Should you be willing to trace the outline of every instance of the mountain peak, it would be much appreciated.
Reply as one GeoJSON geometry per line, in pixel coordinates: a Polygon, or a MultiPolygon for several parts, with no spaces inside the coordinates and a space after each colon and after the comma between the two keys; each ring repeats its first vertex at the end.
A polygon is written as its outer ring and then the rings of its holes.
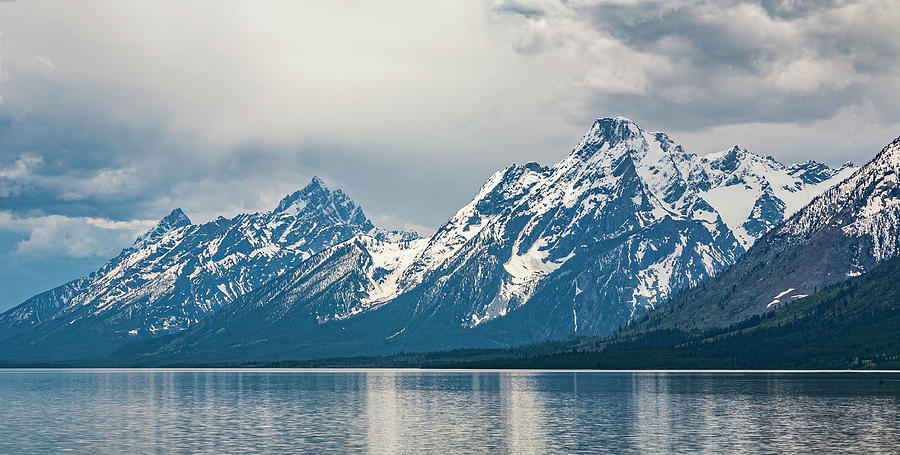
{"type": "Polygon", "coordinates": [[[896,164],[900,167],[900,137],[897,137],[880,152],[876,159],[882,159],[888,162],[896,164]]]}
{"type": "Polygon", "coordinates": [[[178,228],[192,225],[191,221],[184,213],[181,208],[176,208],[171,212],[160,220],[154,227],[143,234],[136,239],[134,245],[142,244],[153,241],[160,238],[167,233],[178,228]]]}
{"type": "Polygon", "coordinates": [[[616,117],[601,117],[596,119],[592,127],[592,131],[596,130],[598,132],[609,139],[623,138],[633,136],[631,135],[639,134],[642,130],[635,122],[625,117],[618,116],[616,117]]]}
{"type": "Polygon", "coordinates": [[[294,192],[285,196],[274,211],[276,213],[285,212],[292,208],[296,212],[303,210],[310,202],[319,203],[332,197],[332,193],[320,178],[314,176],[308,184],[300,190],[294,192]]]}
{"type": "Polygon", "coordinates": [[[709,156],[714,158],[711,163],[711,166],[715,169],[728,172],[734,172],[739,166],[748,152],[737,145],[734,145],[733,147],[721,153],[721,156],[716,157],[713,155],[709,156]]]}
{"type": "Polygon", "coordinates": [[[328,190],[327,186],[323,180],[316,176],[313,176],[310,182],[303,190],[311,190],[318,189],[327,191],[328,190]]]}
{"type": "Polygon", "coordinates": [[[833,169],[823,163],[812,160],[809,160],[804,162],[795,164],[788,167],[788,174],[799,179],[805,183],[812,184],[820,183],[832,177],[842,170],[853,165],[848,163],[838,169],[833,169]]]}
{"type": "Polygon", "coordinates": [[[584,157],[590,156],[605,146],[613,147],[623,142],[627,142],[638,138],[642,135],[643,131],[637,124],[627,118],[619,116],[620,117],[602,117],[595,120],[591,128],[583,137],[572,153],[584,157]]]}
{"type": "Polygon", "coordinates": [[[283,198],[277,207],[272,213],[281,216],[304,217],[309,216],[314,218],[323,217],[330,219],[329,223],[345,223],[363,226],[367,229],[374,228],[361,209],[349,196],[339,189],[333,191],[328,188],[322,180],[314,176],[311,181],[302,189],[288,195],[283,198]]]}
{"type": "Polygon", "coordinates": [[[170,214],[160,220],[158,227],[163,225],[167,226],[171,229],[184,226],[191,225],[192,223],[190,220],[182,210],[181,208],[175,208],[170,214]]]}

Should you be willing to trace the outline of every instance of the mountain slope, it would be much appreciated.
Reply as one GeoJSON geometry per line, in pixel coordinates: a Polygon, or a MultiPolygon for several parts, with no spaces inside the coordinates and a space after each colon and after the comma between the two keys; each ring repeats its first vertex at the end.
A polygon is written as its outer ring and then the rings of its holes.
{"type": "Polygon", "coordinates": [[[900,289],[900,258],[891,258],[865,274],[841,282],[760,317],[751,318],[730,330],[709,334],[701,341],[697,341],[681,348],[691,356],[708,358],[729,357],[734,368],[897,368],[900,364],[900,289]]]}
{"type": "MultiPolygon", "coordinates": [[[[671,294],[702,282],[736,261],[746,251],[735,231],[748,238],[781,221],[791,208],[848,172],[809,162],[789,168],[738,148],[703,158],[687,153],[662,133],[649,133],[623,117],[598,119],[572,152],[555,166],[515,165],[494,174],[474,197],[429,239],[403,243],[373,241],[362,236],[324,251],[190,331],[163,345],[146,348],[170,359],[191,358],[209,361],[222,354],[237,359],[286,358],[447,348],[457,346],[504,346],[544,339],[608,333],[666,301],[671,294]],[[745,214],[733,209],[729,215],[738,228],[731,229],[706,197],[733,186],[750,195],[745,214]]],[[[726,198],[715,203],[728,205],[726,198]]]]}
{"type": "MultiPolygon", "coordinates": [[[[473,328],[489,321],[498,321],[491,330],[525,341],[577,334],[596,334],[608,332],[665,301],[673,292],[693,286],[734,262],[745,250],[737,236],[761,235],[811,198],[852,171],[850,165],[837,170],[812,162],[787,168],[768,157],[761,157],[736,147],[728,152],[702,157],[688,153],[662,133],[646,132],[627,118],[599,118],[567,158],[548,168],[534,163],[509,168],[492,176],[474,199],[441,228],[406,275],[408,283],[419,283],[423,289],[416,303],[417,312],[428,318],[440,308],[464,327],[473,328]],[[731,230],[709,199],[715,191],[737,187],[753,202],[731,230]],[[779,210],[761,210],[761,200],[780,203],[779,210]],[[745,226],[763,224],[755,231],[745,226]]],[[[715,201],[717,205],[729,207],[734,218],[733,201],[715,201]]]]}
{"type": "MultiPolygon", "coordinates": [[[[728,327],[699,334],[669,329],[629,335],[623,333],[594,339],[578,339],[538,343],[512,348],[447,350],[374,356],[325,357],[303,361],[267,361],[267,357],[260,357],[251,362],[230,364],[248,366],[298,367],[460,368],[637,369],[900,369],[900,339],[896,335],[900,329],[900,258],[891,258],[862,276],[854,277],[799,300],[792,304],[728,327]]],[[[220,357],[209,362],[229,364],[229,359],[220,357]]]]}
{"type": "Polygon", "coordinates": [[[756,316],[726,328],[697,333],[666,329],[635,334],[619,332],[612,336],[537,344],[508,349],[489,349],[428,353],[377,358],[352,358],[285,363],[281,366],[352,366],[363,365],[444,368],[690,369],[900,369],[900,279],[900,258],[891,258],[866,274],[843,281],[777,310],[756,316]]]}
{"type": "Polygon", "coordinates": [[[342,192],[329,190],[320,179],[315,178],[305,188],[285,197],[274,211],[239,215],[231,219],[220,218],[201,225],[193,225],[180,209],[175,210],[121,253],[92,274],[36,296],[0,316],[0,358],[68,358],[108,351],[129,340],[186,329],[273,278],[296,267],[313,254],[363,233],[387,240],[414,236],[401,233],[392,233],[375,228],[359,207],[342,192]]]}
{"type": "Polygon", "coordinates": [[[900,137],[888,145],[870,162],[845,181],[824,193],[784,223],[760,239],[738,262],[716,278],[673,299],[670,306],[634,328],[640,330],[656,328],[703,329],[727,326],[771,309],[790,304],[794,300],[830,285],[867,272],[886,259],[896,256],[900,250],[900,186],[897,174],[900,169],[900,137]]]}

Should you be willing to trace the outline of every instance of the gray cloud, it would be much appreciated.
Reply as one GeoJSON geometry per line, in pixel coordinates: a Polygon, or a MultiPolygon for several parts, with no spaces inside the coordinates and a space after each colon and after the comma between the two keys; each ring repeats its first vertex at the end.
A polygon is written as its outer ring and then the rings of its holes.
{"type": "Polygon", "coordinates": [[[760,0],[760,4],[770,16],[774,18],[787,19],[794,19],[804,17],[824,11],[832,9],[852,3],[848,0],[760,0]]]}
{"type": "Polygon", "coordinates": [[[498,5],[494,8],[494,11],[501,14],[512,14],[521,16],[530,19],[537,19],[545,16],[545,11],[536,7],[531,7],[515,2],[505,2],[498,5]]]}
{"type": "MultiPolygon", "coordinates": [[[[889,1],[829,2],[767,1],[568,2],[524,1],[487,3],[481,8],[442,5],[441,12],[399,3],[350,15],[340,6],[281,6],[270,11],[244,5],[134,8],[91,2],[77,8],[87,20],[72,21],[75,14],[59,14],[60,5],[38,2],[28,9],[4,4],[2,65],[11,77],[2,87],[6,100],[0,111],[0,196],[4,209],[20,214],[143,219],[183,205],[198,221],[222,213],[264,209],[317,174],[357,195],[371,215],[403,225],[437,225],[467,199],[489,173],[513,161],[557,161],[596,115],[625,114],[649,128],[685,133],[708,153],[736,141],[775,154],[791,154],[792,141],[753,143],[751,131],[758,124],[788,124],[802,129],[840,117],[848,109],[889,130],[899,123],[894,94],[900,95],[900,39],[890,40],[898,7],[889,1]],[[702,132],[733,125],[738,137],[716,146],[702,132]],[[272,25],[262,29],[247,21],[254,16],[272,25]],[[197,16],[208,7],[216,17],[197,16]],[[388,23],[373,23],[368,15],[375,15],[388,23]]],[[[842,161],[851,150],[835,146],[826,161],[842,161]]],[[[886,138],[876,137],[863,146],[875,146],[886,138]]]]}
{"type": "Polygon", "coordinates": [[[110,128],[99,122],[52,118],[8,120],[5,133],[0,134],[0,198],[4,209],[23,216],[63,215],[69,217],[100,216],[116,220],[129,220],[164,215],[177,206],[184,208],[193,220],[201,222],[219,216],[273,208],[281,197],[305,185],[314,174],[363,201],[366,212],[393,222],[391,227],[437,225],[448,217],[453,209],[433,210],[422,214],[422,199],[438,207],[459,207],[489,174],[490,170],[474,171],[453,156],[412,159],[385,160],[392,152],[382,144],[372,143],[363,154],[338,144],[309,142],[282,148],[265,145],[244,145],[216,151],[202,149],[203,144],[188,140],[172,141],[158,131],[110,128]],[[467,187],[467,191],[453,191],[460,186],[467,187]]]}
{"type": "Polygon", "coordinates": [[[900,64],[899,5],[891,0],[831,1],[583,1],[387,2],[376,4],[325,3],[258,5],[242,2],[212,2],[129,4],[88,1],[70,4],[40,1],[0,3],[0,215],[0,283],[16,285],[15,277],[28,275],[29,291],[16,289],[16,297],[60,283],[43,282],[17,265],[25,259],[55,278],[86,273],[105,255],[130,243],[133,231],[95,227],[85,220],[141,224],[181,206],[195,222],[273,207],[282,196],[303,186],[314,174],[347,191],[376,223],[395,228],[434,229],[469,199],[492,172],[514,162],[555,163],[569,151],[596,115],[627,115],[646,128],[668,131],[691,151],[703,154],[738,144],[785,160],[864,161],[900,132],[900,64]],[[53,238],[77,235],[88,238],[73,248],[51,247],[53,238]]]}
{"type": "Polygon", "coordinates": [[[830,118],[849,106],[874,105],[875,121],[897,124],[900,110],[894,100],[900,91],[900,32],[895,25],[900,19],[900,4],[891,1],[823,2],[775,1],[756,2],[742,1],[713,2],[684,0],[670,1],[573,3],[535,2],[528,7],[543,13],[520,15],[520,32],[527,36],[535,33],[534,23],[550,24],[540,28],[553,37],[530,38],[536,42],[557,42],[580,51],[578,57],[596,66],[596,76],[583,79],[589,88],[585,110],[591,112],[598,106],[612,106],[634,113],[635,117],[679,129],[697,129],[720,125],[756,122],[786,122],[803,123],[830,118]]]}
{"type": "Polygon", "coordinates": [[[114,221],[102,218],[70,217],[56,215],[22,218],[15,217],[8,212],[0,212],[0,229],[19,233],[23,236],[17,241],[14,249],[7,254],[14,260],[28,262],[37,259],[42,259],[49,255],[76,258],[110,257],[118,254],[121,249],[118,245],[131,243],[140,234],[156,224],[153,220],[114,221]]]}

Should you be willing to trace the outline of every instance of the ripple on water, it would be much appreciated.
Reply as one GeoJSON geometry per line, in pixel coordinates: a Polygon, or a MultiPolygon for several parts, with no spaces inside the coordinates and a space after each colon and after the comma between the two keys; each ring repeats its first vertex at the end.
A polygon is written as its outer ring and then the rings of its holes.
{"type": "Polygon", "coordinates": [[[677,452],[708,453],[895,453],[900,442],[900,373],[723,373],[358,370],[323,371],[295,370],[0,370],[0,453],[251,453],[296,452],[319,453],[361,452],[376,453],[654,453],[677,452]]]}

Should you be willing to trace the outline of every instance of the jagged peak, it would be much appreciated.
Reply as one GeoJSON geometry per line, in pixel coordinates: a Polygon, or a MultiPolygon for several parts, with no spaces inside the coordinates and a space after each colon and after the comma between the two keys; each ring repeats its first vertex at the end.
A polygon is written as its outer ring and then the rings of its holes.
{"type": "Polygon", "coordinates": [[[711,162],[720,161],[729,157],[756,157],[763,160],[765,157],[749,151],[749,150],[736,144],[731,147],[722,150],[718,152],[711,152],[701,157],[711,162]]]}
{"type": "Polygon", "coordinates": [[[662,144],[670,144],[675,147],[681,149],[680,145],[674,143],[667,133],[658,131],[652,133],[657,141],[662,144]]]}
{"type": "Polygon", "coordinates": [[[721,152],[708,155],[706,157],[710,162],[712,168],[727,172],[734,172],[746,158],[749,154],[749,152],[737,145],[734,146],[721,152]]]}
{"type": "Polygon", "coordinates": [[[504,170],[500,171],[502,174],[502,181],[505,181],[509,179],[517,179],[524,173],[529,171],[540,174],[545,174],[553,169],[549,166],[545,166],[535,161],[529,161],[521,165],[515,162],[505,168],[504,170]]]}
{"type": "Polygon", "coordinates": [[[874,174],[897,173],[900,168],[900,137],[897,137],[883,148],[875,157],[856,171],[853,175],[866,174],[874,174]]]}
{"type": "Polygon", "coordinates": [[[613,153],[617,155],[624,153],[637,153],[634,159],[641,160],[648,146],[652,147],[651,142],[656,142],[665,155],[681,160],[694,155],[685,151],[683,147],[672,140],[667,133],[659,131],[646,131],[631,119],[621,116],[615,117],[601,117],[595,120],[590,129],[583,137],[570,155],[582,160],[587,159],[595,155],[598,150],[605,149],[614,149],[613,153]]]}
{"type": "MultiPolygon", "coordinates": [[[[788,168],[791,169],[800,169],[810,167],[817,167],[828,166],[823,163],[812,159],[801,162],[795,163],[788,168]]],[[[851,164],[849,162],[845,164],[851,164]]]]}
{"type": "Polygon", "coordinates": [[[788,174],[799,179],[804,182],[814,184],[822,182],[832,177],[848,166],[845,165],[838,169],[835,169],[823,163],[813,160],[807,160],[807,161],[793,164],[787,168],[788,174]]]}
{"type": "Polygon", "coordinates": [[[893,140],[887,147],[894,146],[900,146],[900,136],[899,136],[893,140]]]}
{"type": "Polygon", "coordinates": [[[883,148],[881,152],[876,156],[875,160],[883,160],[892,163],[900,165],[900,137],[896,137],[893,141],[883,148]]]}
{"type": "Polygon", "coordinates": [[[327,191],[328,188],[324,181],[317,176],[313,176],[310,182],[303,190],[308,190],[319,189],[327,191]]]}
{"type": "Polygon", "coordinates": [[[701,158],[710,163],[711,168],[730,173],[735,171],[745,163],[759,163],[769,167],[780,169],[787,169],[785,166],[771,155],[763,155],[752,152],[738,145],[732,147],[721,151],[708,154],[701,158]]]}
{"type": "Polygon", "coordinates": [[[628,135],[639,134],[643,131],[635,122],[628,118],[621,116],[615,117],[601,117],[596,119],[593,124],[591,130],[606,133],[606,137],[624,136],[628,135]]]}
{"type": "Polygon", "coordinates": [[[134,245],[144,244],[158,239],[170,231],[193,224],[180,208],[175,208],[172,212],[163,218],[152,228],[140,236],[135,240],[134,245]]]}
{"type": "MultiPolygon", "coordinates": [[[[855,174],[860,172],[864,173],[873,171],[880,172],[880,170],[886,168],[897,172],[896,169],[900,169],[900,138],[899,136],[885,146],[873,158],[858,169],[855,174]]],[[[854,166],[852,162],[849,161],[840,167],[841,170],[854,166]]]]}
{"type": "Polygon", "coordinates": [[[535,161],[529,161],[523,165],[524,168],[534,172],[542,173],[547,171],[548,168],[535,161]]]}
{"type": "Polygon", "coordinates": [[[161,219],[157,226],[167,225],[171,228],[175,228],[189,225],[193,224],[181,208],[175,208],[170,214],[165,217],[161,219]]]}
{"type": "Polygon", "coordinates": [[[274,212],[277,213],[285,212],[293,208],[295,212],[302,210],[311,202],[315,204],[320,204],[324,201],[332,198],[333,195],[346,196],[339,190],[333,193],[327,186],[324,181],[315,175],[308,184],[301,189],[287,195],[280,201],[274,212]]]}
{"type": "Polygon", "coordinates": [[[619,116],[620,117],[602,117],[595,120],[590,129],[582,138],[578,145],[573,149],[573,154],[584,157],[591,155],[599,149],[605,144],[611,147],[625,141],[636,139],[642,136],[643,130],[635,123],[627,118],[619,116]]]}
{"type": "Polygon", "coordinates": [[[318,217],[323,216],[335,222],[355,225],[373,227],[359,206],[347,195],[339,189],[331,190],[327,187],[323,180],[314,176],[311,181],[302,189],[285,196],[271,213],[279,217],[318,217]]]}
{"type": "Polygon", "coordinates": [[[404,242],[408,242],[422,238],[416,231],[408,230],[391,230],[375,227],[364,235],[371,238],[377,239],[378,241],[391,243],[404,242]]]}

